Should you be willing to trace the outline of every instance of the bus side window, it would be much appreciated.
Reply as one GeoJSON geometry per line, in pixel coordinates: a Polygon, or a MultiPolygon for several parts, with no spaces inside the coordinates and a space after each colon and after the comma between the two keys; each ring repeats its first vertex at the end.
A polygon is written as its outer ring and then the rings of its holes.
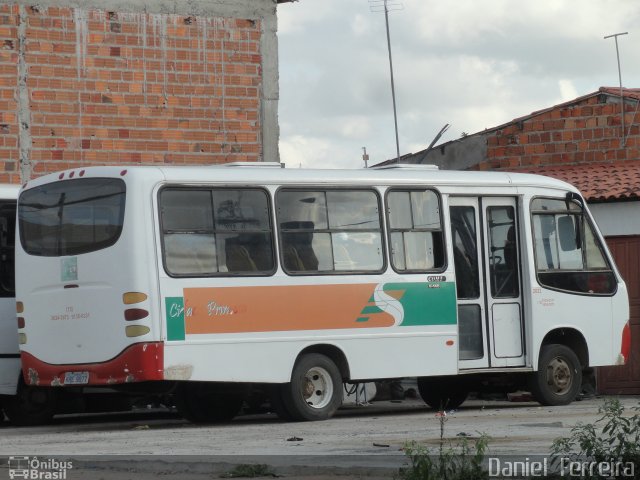
{"type": "Polygon", "coordinates": [[[542,286],[575,293],[609,295],[615,292],[617,284],[614,273],[603,253],[603,248],[595,234],[593,226],[579,205],[573,202],[568,202],[564,199],[534,198],[531,203],[531,209],[538,281],[542,286]]]}
{"type": "Polygon", "coordinates": [[[163,255],[166,269],[170,274],[190,276],[226,274],[243,275],[270,275],[274,269],[273,245],[268,196],[264,190],[254,189],[165,187],[160,194],[160,202],[163,236],[163,255]]]}
{"type": "Polygon", "coordinates": [[[282,189],[276,196],[283,268],[287,273],[345,273],[349,272],[380,273],[384,267],[382,235],[378,194],[370,190],[318,190],[282,189]]]}
{"type": "Polygon", "coordinates": [[[445,262],[445,256],[443,246],[442,222],[440,216],[440,204],[438,195],[432,190],[391,190],[387,196],[387,206],[392,265],[395,270],[405,272],[421,272],[443,269],[445,262]]]}

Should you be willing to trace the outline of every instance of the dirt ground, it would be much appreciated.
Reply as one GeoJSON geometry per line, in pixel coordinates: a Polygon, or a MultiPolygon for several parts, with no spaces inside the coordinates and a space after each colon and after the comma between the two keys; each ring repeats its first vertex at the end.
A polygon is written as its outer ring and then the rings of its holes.
{"type": "MultiPolygon", "coordinates": [[[[439,445],[442,425],[445,442],[455,444],[462,439],[472,440],[482,434],[490,436],[488,456],[525,456],[548,455],[553,438],[569,435],[571,428],[580,422],[592,423],[599,417],[598,410],[604,399],[593,398],[562,407],[543,407],[536,403],[477,400],[468,401],[457,411],[448,412],[444,421],[420,401],[382,402],[368,406],[344,407],[333,419],[322,422],[286,423],[272,414],[244,415],[227,424],[205,426],[189,424],[174,413],[163,411],[145,411],[128,414],[81,415],[57,417],[52,425],[22,428],[0,423],[0,456],[14,456],[65,459],[75,462],[64,479],[121,480],[181,479],[194,480],[221,478],[240,465],[266,465],[263,478],[283,477],[308,480],[343,479],[347,480],[393,478],[408,461],[403,449],[407,442],[414,441],[433,449],[439,445]]],[[[623,397],[622,401],[630,415],[639,403],[639,397],[623,397]]],[[[7,460],[0,462],[0,478],[9,478],[1,470],[9,467],[7,460]]]]}

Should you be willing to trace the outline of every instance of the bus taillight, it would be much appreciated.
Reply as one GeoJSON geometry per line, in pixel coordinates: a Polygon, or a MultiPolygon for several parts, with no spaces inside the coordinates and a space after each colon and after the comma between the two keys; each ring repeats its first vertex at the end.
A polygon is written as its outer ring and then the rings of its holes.
{"type": "MultiPolygon", "coordinates": [[[[147,309],[139,308],[127,308],[124,312],[124,317],[127,322],[141,320],[149,316],[149,312],[147,309]]],[[[127,292],[123,294],[123,302],[125,305],[129,305],[141,303],[148,299],[148,295],[141,292],[127,292]]],[[[145,335],[150,332],[150,327],[143,325],[129,325],[125,327],[125,332],[127,337],[137,337],[145,335]]]]}
{"type": "Polygon", "coordinates": [[[622,360],[626,363],[629,359],[630,352],[631,348],[631,331],[629,322],[628,321],[623,329],[622,335],[621,350],[621,354],[622,360]]]}
{"type": "Polygon", "coordinates": [[[129,321],[133,321],[138,320],[145,318],[150,314],[147,310],[138,308],[132,308],[130,309],[126,309],[124,313],[125,319],[125,320],[129,321]]]}
{"type": "Polygon", "coordinates": [[[146,326],[142,325],[130,325],[125,328],[125,332],[127,337],[136,337],[148,334],[150,332],[150,328],[146,326]]]}
{"type": "Polygon", "coordinates": [[[19,301],[17,302],[16,303],[16,312],[19,314],[24,312],[24,306],[23,302],[19,301]]]}
{"type": "Polygon", "coordinates": [[[123,294],[123,303],[127,305],[144,302],[148,297],[146,294],[139,292],[127,292],[123,294]]]}

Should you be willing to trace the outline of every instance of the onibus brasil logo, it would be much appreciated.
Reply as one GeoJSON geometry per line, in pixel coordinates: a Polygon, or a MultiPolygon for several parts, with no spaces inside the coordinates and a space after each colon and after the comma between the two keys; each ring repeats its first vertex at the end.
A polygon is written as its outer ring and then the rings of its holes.
{"type": "Polygon", "coordinates": [[[71,461],[64,461],[53,459],[39,459],[38,457],[18,456],[10,456],[8,460],[9,472],[9,477],[11,480],[16,479],[47,480],[67,480],[67,471],[73,468],[71,461]]]}

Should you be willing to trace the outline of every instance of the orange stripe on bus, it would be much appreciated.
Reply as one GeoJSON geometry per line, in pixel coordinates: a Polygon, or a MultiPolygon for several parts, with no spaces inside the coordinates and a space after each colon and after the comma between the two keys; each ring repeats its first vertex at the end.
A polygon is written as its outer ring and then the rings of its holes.
{"type": "Polygon", "coordinates": [[[282,331],[328,329],[389,327],[395,323],[392,316],[381,311],[365,315],[361,313],[370,302],[376,284],[335,285],[292,286],[200,288],[184,288],[185,325],[187,334],[282,331]]]}

